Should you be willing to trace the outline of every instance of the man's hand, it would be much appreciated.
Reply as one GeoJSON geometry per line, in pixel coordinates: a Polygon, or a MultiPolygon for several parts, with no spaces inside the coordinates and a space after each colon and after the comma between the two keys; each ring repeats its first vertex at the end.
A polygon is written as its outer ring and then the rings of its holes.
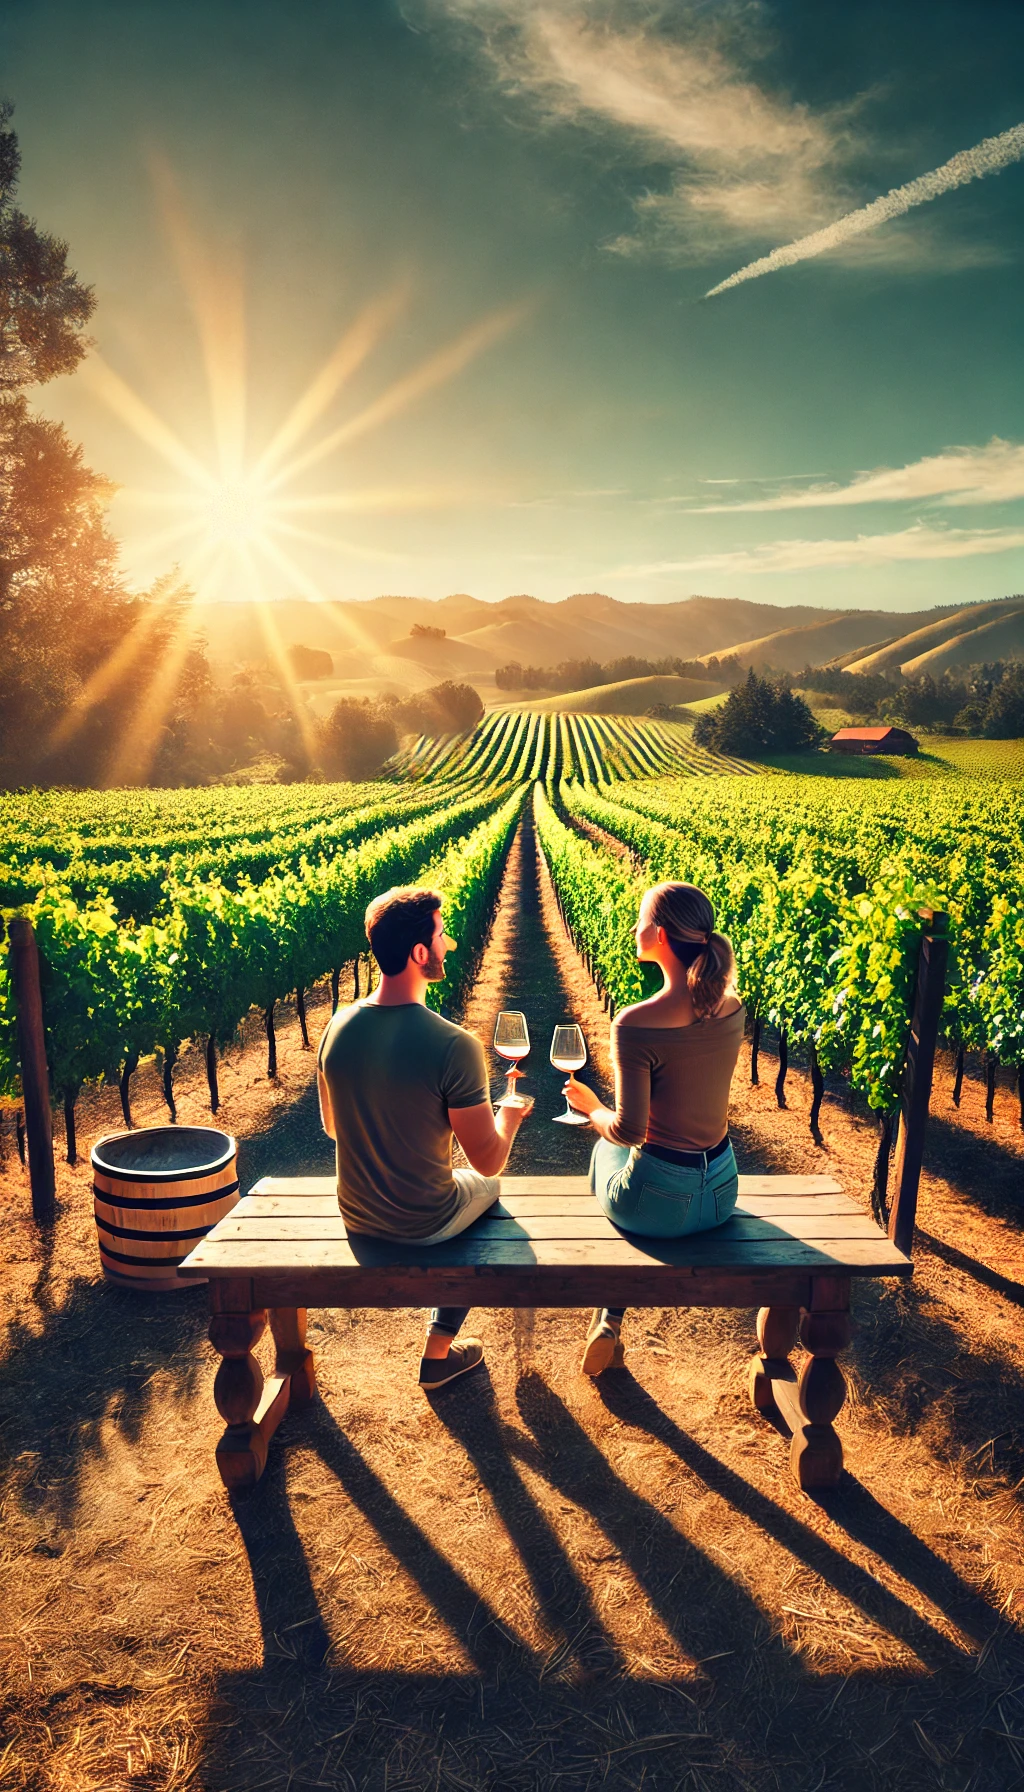
{"type": "Polygon", "coordinates": [[[488,1103],[468,1108],[448,1110],[448,1117],[455,1135],[473,1169],[484,1175],[497,1176],[503,1170],[519,1127],[532,1111],[533,1097],[521,1097],[523,1106],[498,1108],[497,1116],[488,1103]]]}

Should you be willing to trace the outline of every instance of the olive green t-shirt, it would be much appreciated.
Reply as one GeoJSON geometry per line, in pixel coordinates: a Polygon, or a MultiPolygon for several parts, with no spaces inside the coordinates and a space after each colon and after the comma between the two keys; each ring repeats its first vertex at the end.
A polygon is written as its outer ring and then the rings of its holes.
{"type": "Polygon", "coordinates": [[[418,1003],[384,1006],[362,1000],[336,1012],[320,1043],[319,1060],[329,1091],[335,1126],[339,1202],[346,1225],[352,1232],[414,1240],[430,1237],[456,1215],[461,1200],[452,1172],[452,1132],[447,1109],[477,1106],[489,1101],[489,1081],[483,1047],[475,1036],[418,1003]]]}

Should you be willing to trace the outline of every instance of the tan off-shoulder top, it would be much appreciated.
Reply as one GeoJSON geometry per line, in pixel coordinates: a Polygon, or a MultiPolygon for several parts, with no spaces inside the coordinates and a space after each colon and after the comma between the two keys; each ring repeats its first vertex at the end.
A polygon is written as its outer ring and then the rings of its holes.
{"type": "Polygon", "coordinates": [[[646,1142],[684,1151],[705,1151],[718,1144],[726,1134],[730,1086],[744,1034],[745,1010],[742,1006],[730,1015],[678,1027],[659,1028],[612,1022],[611,1052],[615,1075],[615,1121],[607,1133],[613,1142],[636,1147],[646,1142]]]}

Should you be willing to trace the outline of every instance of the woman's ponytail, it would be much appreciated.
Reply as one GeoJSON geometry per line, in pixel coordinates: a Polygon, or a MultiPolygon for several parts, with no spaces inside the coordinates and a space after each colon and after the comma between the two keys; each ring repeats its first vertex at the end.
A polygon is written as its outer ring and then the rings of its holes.
{"type": "Polygon", "coordinates": [[[735,973],[735,966],[731,945],[725,936],[712,931],[699,958],[688,966],[687,981],[696,1020],[708,1019],[717,1010],[735,973]]]}
{"type": "Polygon", "coordinates": [[[729,939],[715,931],[714,910],[708,897],[695,886],[680,882],[664,882],[652,888],[651,921],[665,931],[671,949],[687,968],[687,983],[696,1019],[701,1022],[714,1014],[736,975],[735,959],[729,939]]]}

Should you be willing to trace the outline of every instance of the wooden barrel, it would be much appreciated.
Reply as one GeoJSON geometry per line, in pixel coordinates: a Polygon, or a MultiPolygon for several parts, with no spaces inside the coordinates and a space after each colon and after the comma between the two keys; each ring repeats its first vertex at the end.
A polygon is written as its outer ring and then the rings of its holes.
{"type": "Polygon", "coordinates": [[[94,1208],[103,1273],[111,1282],[145,1291],[179,1291],[195,1285],[198,1278],[179,1278],[176,1268],[202,1238],[238,1201],[237,1150],[235,1138],[215,1128],[176,1126],[134,1130],[108,1135],[98,1141],[90,1153],[94,1177],[94,1208]]]}

